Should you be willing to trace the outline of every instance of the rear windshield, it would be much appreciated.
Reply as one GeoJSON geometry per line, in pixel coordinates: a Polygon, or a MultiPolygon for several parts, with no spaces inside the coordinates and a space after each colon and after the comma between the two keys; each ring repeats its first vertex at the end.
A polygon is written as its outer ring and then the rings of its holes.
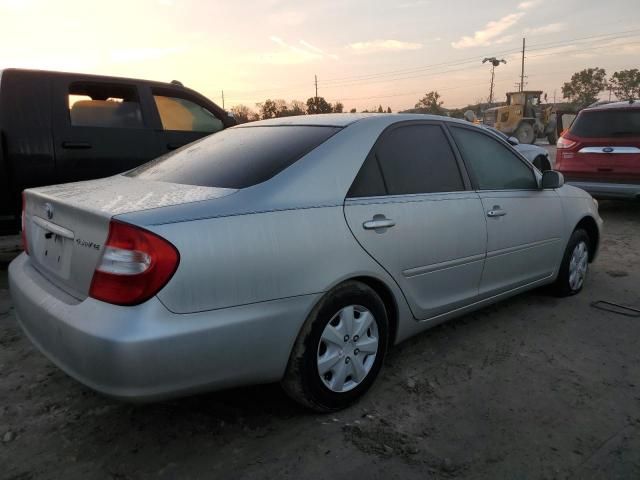
{"type": "Polygon", "coordinates": [[[341,128],[321,126],[257,126],[255,127],[231,128],[204,138],[179,150],[162,156],[126,173],[130,177],[190,185],[240,189],[266,181],[294,163],[336,133],[341,128]]]}
{"type": "Polygon", "coordinates": [[[636,137],[640,137],[640,109],[629,109],[627,110],[619,110],[585,111],[578,115],[570,129],[570,133],[579,137],[586,138],[636,137]]]}

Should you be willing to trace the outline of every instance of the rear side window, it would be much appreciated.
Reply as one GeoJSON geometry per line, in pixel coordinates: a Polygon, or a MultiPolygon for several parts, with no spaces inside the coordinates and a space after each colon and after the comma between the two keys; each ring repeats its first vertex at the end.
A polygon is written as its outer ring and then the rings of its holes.
{"type": "Polygon", "coordinates": [[[72,83],[69,89],[68,100],[70,122],[72,126],[122,128],[144,128],[140,104],[135,86],[118,85],[91,82],[89,83],[72,83]]]}
{"type": "Polygon", "coordinates": [[[266,181],[294,163],[336,133],[341,128],[318,126],[283,126],[263,127],[258,126],[226,129],[215,135],[206,137],[183,148],[162,156],[127,173],[127,176],[144,179],[191,185],[227,188],[245,188],[266,181]]]}
{"type": "Polygon", "coordinates": [[[585,111],[578,115],[570,129],[570,133],[576,136],[584,138],[601,138],[624,137],[640,137],[640,109],[629,109],[625,110],[613,110],[585,111]]]}
{"type": "Polygon", "coordinates": [[[503,144],[489,134],[486,134],[466,128],[452,127],[451,131],[457,145],[468,167],[473,174],[478,190],[525,189],[537,189],[537,181],[532,170],[503,144]]]}
{"type": "Polygon", "coordinates": [[[163,129],[173,131],[182,131],[203,132],[212,133],[220,131],[224,128],[223,122],[212,113],[204,107],[188,99],[154,94],[154,100],[160,116],[163,129]]]}
{"type": "Polygon", "coordinates": [[[455,157],[441,126],[437,125],[415,124],[402,126],[383,134],[379,143],[367,159],[358,174],[349,192],[349,197],[366,197],[370,196],[449,192],[464,190],[464,184],[455,157]]]}

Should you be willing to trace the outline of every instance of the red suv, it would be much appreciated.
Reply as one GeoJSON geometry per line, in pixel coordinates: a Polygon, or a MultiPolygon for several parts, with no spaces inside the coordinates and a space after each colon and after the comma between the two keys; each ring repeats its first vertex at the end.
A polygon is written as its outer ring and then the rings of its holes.
{"type": "Polygon", "coordinates": [[[640,102],[617,102],[584,109],[578,115],[568,131],[559,138],[557,146],[556,170],[562,172],[567,183],[583,189],[598,198],[633,198],[640,199],[640,102]]]}

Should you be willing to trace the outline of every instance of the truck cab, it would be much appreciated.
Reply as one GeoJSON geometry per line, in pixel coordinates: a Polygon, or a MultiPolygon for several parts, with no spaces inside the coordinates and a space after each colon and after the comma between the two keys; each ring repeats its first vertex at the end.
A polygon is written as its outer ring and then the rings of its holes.
{"type": "Polygon", "coordinates": [[[199,93],[183,86],[178,82],[166,83],[135,79],[72,73],[16,69],[0,70],[0,224],[3,231],[17,231],[20,206],[20,193],[26,188],[106,177],[128,170],[170,151],[235,124],[235,120],[227,112],[199,93]]]}

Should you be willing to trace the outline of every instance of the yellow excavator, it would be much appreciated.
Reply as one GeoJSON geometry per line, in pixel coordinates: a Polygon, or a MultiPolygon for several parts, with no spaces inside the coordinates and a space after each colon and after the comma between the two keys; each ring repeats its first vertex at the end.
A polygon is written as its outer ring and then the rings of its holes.
{"type": "Polygon", "coordinates": [[[542,91],[520,91],[507,93],[507,104],[488,109],[484,112],[483,123],[493,127],[510,136],[516,137],[520,143],[534,144],[537,138],[547,138],[550,144],[556,144],[557,140],[556,118],[553,105],[541,103],[542,91]]]}

